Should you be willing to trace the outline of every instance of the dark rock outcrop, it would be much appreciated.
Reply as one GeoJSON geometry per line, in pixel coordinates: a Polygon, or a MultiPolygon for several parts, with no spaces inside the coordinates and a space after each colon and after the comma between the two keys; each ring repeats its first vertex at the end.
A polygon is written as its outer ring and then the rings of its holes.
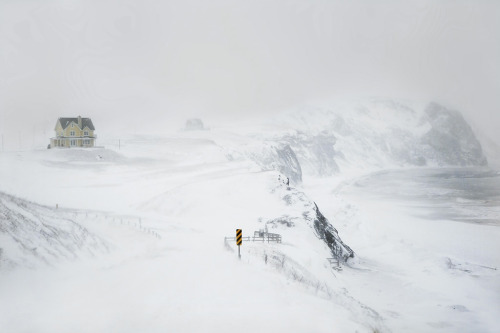
{"type": "Polygon", "coordinates": [[[303,169],[305,169],[308,173],[320,176],[330,176],[335,174],[340,170],[335,160],[335,159],[343,156],[341,153],[335,150],[334,146],[336,142],[336,138],[333,134],[326,131],[315,134],[307,134],[303,132],[298,132],[293,135],[288,135],[281,138],[279,140],[290,146],[296,154],[296,157],[303,169]]]}
{"type": "Polygon", "coordinates": [[[354,254],[353,250],[342,241],[339,236],[337,231],[329,222],[319,210],[319,209],[315,203],[315,211],[316,215],[314,219],[314,228],[316,233],[327,245],[330,249],[333,257],[346,262],[349,258],[353,258],[354,254]]]}
{"type": "Polygon", "coordinates": [[[426,153],[436,156],[436,159],[443,165],[454,165],[461,166],[480,165],[482,166],[487,165],[487,160],[483,153],[481,145],[475,136],[471,128],[460,113],[456,111],[450,110],[436,103],[430,103],[425,110],[426,117],[432,128],[422,137],[421,141],[432,149],[426,153]]]}
{"type": "Polygon", "coordinates": [[[248,156],[262,168],[262,170],[276,170],[288,178],[291,184],[298,184],[302,182],[302,169],[295,153],[289,145],[273,145],[263,144],[260,151],[255,150],[247,153],[248,156]]]}
{"type": "Polygon", "coordinates": [[[278,171],[288,177],[292,182],[297,183],[302,182],[302,171],[301,166],[298,160],[296,155],[289,145],[284,146],[284,147],[276,149],[277,157],[277,161],[278,171]]]}
{"type": "Polygon", "coordinates": [[[322,240],[329,248],[332,256],[342,262],[347,262],[349,258],[354,258],[354,251],[342,241],[337,231],[328,220],[320,211],[316,203],[309,199],[305,193],[294,188],[288,187],[284,188],[281,184],[275,191],[282,194],[281,198],[287,206],[293,208],[286,212],[295,212],[291,214],[285,214],[276,218],[270,219],[266,221],[266,226],[272,229],[277,228],[291,228],[298,227],[304,224],[311,228],[316,237],[322,240]],[[298,215],[297,212],[303,212],[298,215]]]}

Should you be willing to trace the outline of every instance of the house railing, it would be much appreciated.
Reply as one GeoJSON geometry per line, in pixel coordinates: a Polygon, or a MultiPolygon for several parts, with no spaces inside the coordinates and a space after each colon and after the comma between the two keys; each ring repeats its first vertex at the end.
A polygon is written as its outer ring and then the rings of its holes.
{"type": "Polygon", "coordinates": [[[96,139],[97,137],[97,135],[92,135],[94,136],[58,136],[50,138],[51,139],[96,139]]]}

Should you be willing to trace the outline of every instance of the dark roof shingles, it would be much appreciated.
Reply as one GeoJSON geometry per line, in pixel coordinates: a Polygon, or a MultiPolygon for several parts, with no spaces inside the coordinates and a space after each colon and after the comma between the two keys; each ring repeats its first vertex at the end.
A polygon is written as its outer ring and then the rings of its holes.
{"type": "MultiPolygon", "coordinates": [[[[64,130],[70,124],[72,123],[70,122],[75,122],[73,123],[78,124],[78,119],[77,117],[75,118],[59,118],[60,123],[64,130]]],[[[91,130],[95,130],[94,126],[90,118],[81,118],[82,122],[82,129],[86,127],[87,127],[91,130]]]]}

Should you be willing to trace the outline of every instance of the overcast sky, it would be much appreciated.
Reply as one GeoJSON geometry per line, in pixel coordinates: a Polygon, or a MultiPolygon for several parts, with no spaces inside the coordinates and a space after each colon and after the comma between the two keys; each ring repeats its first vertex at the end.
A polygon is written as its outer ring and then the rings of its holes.
{"type": "Polygon", "coordinates": [[[21,130],[51,131],[58,116],[87,116],[104,124],[114,121],[117,127],[133,125],[139,131],[166,122],[178,127],[188,117],[235,117],[290,108],[318,99],[357,96],[379,96],[439,101],[462,112],[493,139],[500,144],[500,47],[500,1],[300,1],[244,0],[212,1],[0,0],[0,131],[10,137],[21,130]]]}

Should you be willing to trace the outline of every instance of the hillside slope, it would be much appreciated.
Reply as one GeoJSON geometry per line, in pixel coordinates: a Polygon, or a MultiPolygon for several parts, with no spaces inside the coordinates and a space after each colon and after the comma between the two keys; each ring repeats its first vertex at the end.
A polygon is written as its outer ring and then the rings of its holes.
{"type": "Polygon", "coordinates": [[[480,143],[469,125],[459,112],[452,110],[433,102],[425,104],[421,103],[374,99],[369,101],[327,104],[326,106],[307,106],[300,109],[282,114],[271,122],[277,129],[266,135],[266,140],[284,145],[289,145],[295,153],[304,174],[312,176],[329,176],[352,169],[373,170],[409,166],[486,166],[487,161],[480,143]]]}
{"type": "Polygon", "coordinates": [[[81,256],[98,256],[108,251],[108,246],[103,239],[92,233],[83,226],[75,221],[72,212],[50,208],[43,206],[0,192],[0,269],[7,268],[13,268],[17,266],[36,267],[42,265],[51,265],[63,260],[71,261],[81,256]]]}

